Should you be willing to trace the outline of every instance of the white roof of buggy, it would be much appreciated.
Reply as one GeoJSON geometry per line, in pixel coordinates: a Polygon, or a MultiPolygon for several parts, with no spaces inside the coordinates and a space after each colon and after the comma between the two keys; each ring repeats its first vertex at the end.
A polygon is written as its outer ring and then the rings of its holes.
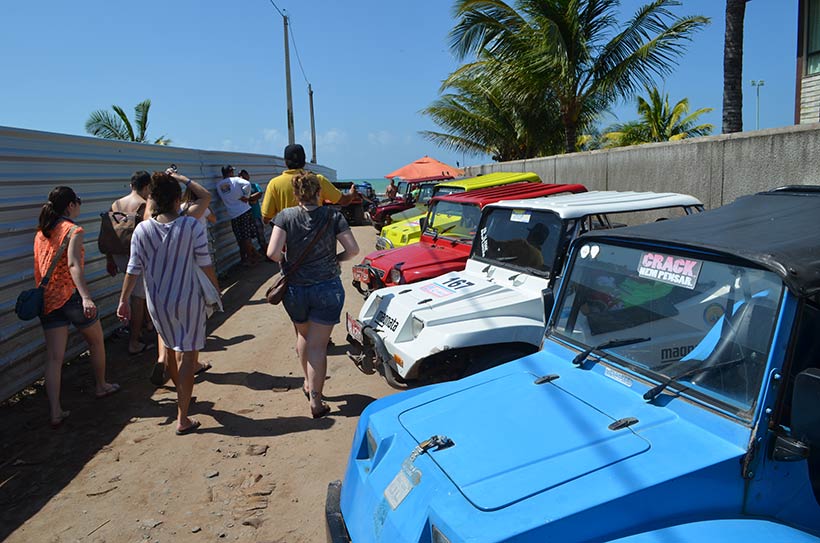
{"type": "Polygon", "coordinates": [[[684,206],[699,206],[703,204],[696,198],[686,194],[625,191],[592,191],[583,193],[513,200],[504,200],[488,205],[487,208],[506,208],[541,209],[555,212],[563,219],[572,219],[597,214],[627,212],[684,206]]]}

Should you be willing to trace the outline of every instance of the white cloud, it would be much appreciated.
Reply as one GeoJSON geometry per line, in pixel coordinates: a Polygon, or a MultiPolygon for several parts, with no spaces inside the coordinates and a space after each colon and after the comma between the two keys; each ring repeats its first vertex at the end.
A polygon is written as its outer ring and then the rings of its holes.
{"type": "Polygon", "coordinates": [[[387,145],[391,144],[395,140],[394,136],[390,132],[385,130],[374,132],[368,133],[368,140],[371,144],[378,145],[387,145]]]}

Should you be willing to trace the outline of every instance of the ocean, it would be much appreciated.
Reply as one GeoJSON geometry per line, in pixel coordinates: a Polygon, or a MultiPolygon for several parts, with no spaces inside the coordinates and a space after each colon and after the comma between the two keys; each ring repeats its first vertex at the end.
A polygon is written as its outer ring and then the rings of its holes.
{"type": "Polygon", "coordinates": [[[377,194],[382,194],[385,192],[386,188],[389,183],[389,180],[384,178],[356,178],[354,179],[339,179],[338,182],[360,182],[365,181],[370,183],[377,194]]]}

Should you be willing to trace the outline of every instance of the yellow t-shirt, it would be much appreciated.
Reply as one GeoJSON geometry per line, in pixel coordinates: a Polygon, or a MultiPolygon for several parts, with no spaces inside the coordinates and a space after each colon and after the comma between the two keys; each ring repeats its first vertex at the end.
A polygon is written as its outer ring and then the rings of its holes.
{"type": "MultiPolygon", "coordinates": [[[[298,205],[293,189],[292,178],[305,170],[299,169],[285,170],[281,175],[270,180],[266,188],[261,208],[264,223],[266,224],[277,214],[284,209],[298,205]]],[[[321,200],[336,203],[341,199],[342,193],[324,176],[317,174],[321,187],[321,200]]]]}

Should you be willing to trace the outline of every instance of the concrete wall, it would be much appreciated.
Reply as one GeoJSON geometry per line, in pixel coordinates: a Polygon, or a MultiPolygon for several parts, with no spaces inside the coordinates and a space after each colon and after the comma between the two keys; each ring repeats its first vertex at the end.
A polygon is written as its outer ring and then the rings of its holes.
{"type": "Polygon", "coordinates": [[[820,123],[789,127],[645,145],[475,166],[466,168],[467,177],[499,171],[524,172],[537,172],[544,182],[567,183],[583,183],[591,190],[643,190],[688,193],[698,198],[710,209],[732,201],[739,196],[789,184],[820,184],[820,123]]]}
{"type": "MultiPolygon", "coordinates": [[[[269,179],[285,170],[283,159],[273,156],[185,149],[132,143],[0,127],[0,400],[5,399],[41,376],[43,371],[44,355],[43,333],[38,320],[22,322],[14,314],[15,301],[20,291],[34,286],[32,245],[40,209],[51,189],[59,185],[71,186],[83,200],[82,213],[78,221],[85,231],[85,274],[107,333],[120,326],[114,314],[123,276],[112,278],[106,273],[104,256],[96,249],[101,213],[108,209],[112,201],[129,192],[130,175],[136,170],[162,170],[172,163],[176,164],[180,172],[212,190],[213,198],[211,206],[219,220],[214,229],[218,270],[224,271],[238,261],[238,248],[221,200],[212,189],[221,177],[221,166],[229,164],[249,170],[252,181],[265,187],[269,179]]],[[[68,358],[78,354],[87,348],[75,332],[69,340],[68,358]]],[[[335,180],[337,172],[324,166],[308,165],[310,169],[335,180]]]]}

